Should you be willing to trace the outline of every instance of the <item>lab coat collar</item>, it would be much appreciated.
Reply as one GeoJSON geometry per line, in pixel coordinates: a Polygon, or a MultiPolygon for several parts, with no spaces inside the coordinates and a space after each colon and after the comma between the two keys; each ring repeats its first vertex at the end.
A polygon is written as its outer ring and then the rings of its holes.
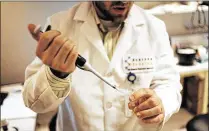
{"type": "Polygon", "coordinates": [[[86,21],[86,20],[88,16],[88,14],[91,8],[91,3],[89,2],[82,2],[78,5],[78,9],[77,9],[73,19],[77,21],[86,21]]]}
{"type": "Polygon", "coordinates": [[[91,2],[83,2],[78,8],[78,9],[75,15],[74,20],[84,21],[83,22],[83,24],[81,26],[81,32],[86,36],[89,41],[100,53],[105,60],[106,61],[109,63],[109,59],[106,53],[105,49],[103,45],[102,39],[99,32],[98,27],[95,21],[92,9],[93,8],[91,2]]]}
{"type": "Polygon", "coordinates": [[[145,24],[145,19],[142,12],[143,10],[138,6],[134,4],[133,5],[130,11],[126,20],[125,19],[125,23],[132,24],[134,26],[140,26],[145,24]],[[141,11],[136,11],[139,10],[141,11]],[[138,13],[139,12],[141,13],[138,13]]]}

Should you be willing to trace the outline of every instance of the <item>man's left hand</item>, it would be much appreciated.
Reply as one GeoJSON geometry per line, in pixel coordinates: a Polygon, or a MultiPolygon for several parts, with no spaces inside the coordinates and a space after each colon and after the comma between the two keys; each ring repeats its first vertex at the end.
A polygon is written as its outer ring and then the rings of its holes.
{"type": "Polygon", "coordinates": [[[142,122],[146,123],[147,124],[159,124],[163,121],[164,117],[164,113],[163,106],[161,100],[157,95],[154,90],[147,88],[142,88],[144,89],[140,89],[132,94],[129,98],[130,101],[128,105],[131,110],[136,114],[138,118],[142,120],[142,122]]]}

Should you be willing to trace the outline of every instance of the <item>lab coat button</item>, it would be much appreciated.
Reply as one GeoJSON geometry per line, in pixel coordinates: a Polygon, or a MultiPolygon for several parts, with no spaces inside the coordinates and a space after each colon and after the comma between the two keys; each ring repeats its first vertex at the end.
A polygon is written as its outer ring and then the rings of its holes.
{"type": "Polygon", "coordinates": [[[107,110],[108,109],[112,107],[112,103],[111,102],[107,102],[106,105],[107,110]]]}

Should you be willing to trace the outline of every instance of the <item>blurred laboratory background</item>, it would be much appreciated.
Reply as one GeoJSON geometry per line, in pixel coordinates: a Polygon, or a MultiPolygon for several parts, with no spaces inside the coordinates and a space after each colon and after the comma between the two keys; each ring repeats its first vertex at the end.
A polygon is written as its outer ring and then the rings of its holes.
{"type": "MultiPolygon", "coordinates": [[[[32,23],[44,25],[47,17],[59,11],[68,9],[79,2],[1,2],[1,95],[0,93],[1,101],[1,131],[3,131],[6,127],[12,130],[27,131],[47,131],[49,130],[54,131],[56,116],[56,112],[52,112],[51,114],[37,114],[24,106],[24,105],[21,95],[22,86],[24,81],[24,74],[26,66],[35,58],[35,53],[36,43],[30,35],[27,29],[27,24],[32,23]]],[[[173,49],[176,60],[176,67],[180,73],[183,87],[182,95],[183,99],[180,111],[176,114],[172,116],[170,120],[165,125],[162,131],[187,131],[186,126],[190,120],[202,114],[208,114],[208,33],[208,2],[194,2],[136,2],[134,3],[147,10],[147,12],[152,14],[164,21],[170,38],[170,43],[173,49]]]]}

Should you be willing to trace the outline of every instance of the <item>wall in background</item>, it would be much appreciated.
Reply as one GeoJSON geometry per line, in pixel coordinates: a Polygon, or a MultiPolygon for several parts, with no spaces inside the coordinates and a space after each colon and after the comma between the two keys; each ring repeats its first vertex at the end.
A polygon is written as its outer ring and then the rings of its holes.
{"type": "Polygon", "coordinates": [[[35,53],[36,41],[34,41],[28,32],[27,28],[27,24],[30,23],[39,24],[44,25],[46,18],[56,12],[68,9],[78,2],[1,2],[1,85],[15,83],[24,81],[24,74],[26,66],[35,58],[35,53]]]}
{"type": "MultiPolygon", "coordinates": [[[[171,36],[181,35],[194,34],[202,33],[206,33],[208,32],[208,28],[189,29],[185,27],[191,27],[191,17],[193,12],[186,12],[184,13],[175,13],[171,14],[169,13],[161,15],[157,15],[155,16],[162,20],[163,20],[166,26],[168,34],[171,36]]],[[[205,11],[206,21],[207,25],[205,26],[208,27],[208,11],[205,11]]],[[[196,26],[197,24],[197,13],[196,13],[194,22],[196,26]]],[[[202,19],[203,21],[203,18],[202,19]]]]}

